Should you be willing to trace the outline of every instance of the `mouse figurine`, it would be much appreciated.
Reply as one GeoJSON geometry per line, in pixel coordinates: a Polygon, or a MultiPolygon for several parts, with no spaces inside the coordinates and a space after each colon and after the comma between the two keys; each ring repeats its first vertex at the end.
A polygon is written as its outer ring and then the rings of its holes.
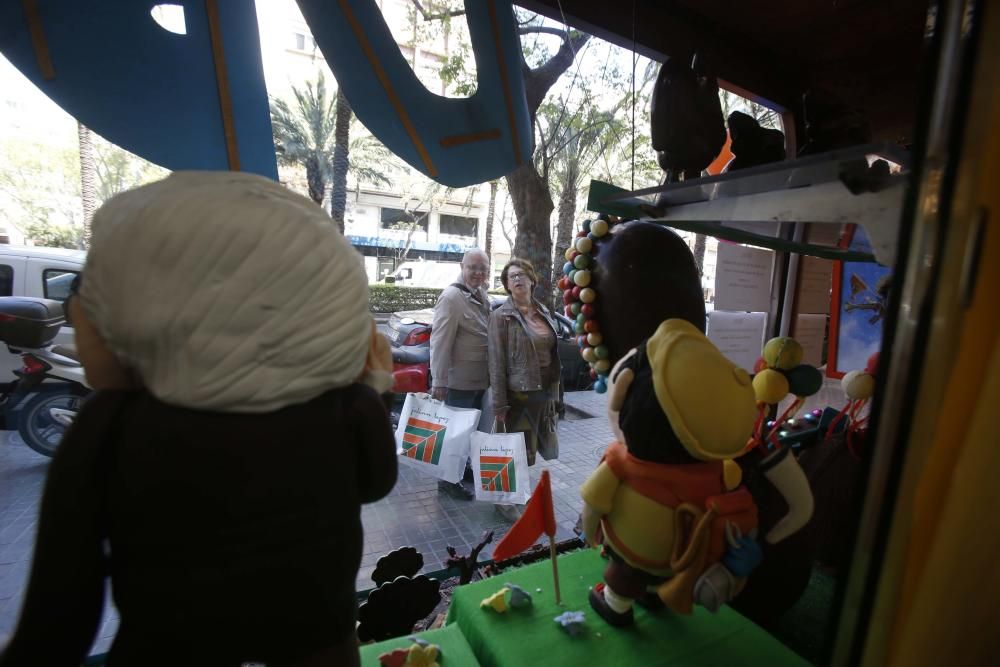
{"type": "MultiPolygon", "coordinates": [[[[609,557],[603,580],[590,591],[590,605],[612,627],[633,624],[633,602],[653,610],[665,605],[677,613],[690,614],[696,602],[713,612],[740,592],[747,577],[760,560],[760,546],[756,543],[757,509],[734,460],[743,453],[755,420],[756,404],[750,375],[727,359],[691,322],[676,318],[663,321],[651,336],[621,358],[609,373],[608,415],[616,440],[607,449],[600,464],[580,489],[584,502],[582,524],[585,540],[594,547],[602,543],[609,557]]],[[[778,542],[807,524],[812,512],[812,494],[796,459],[783,449],[769,455],[758,468],[786,500],[790,511],[764,537],[770,543],[778,542]]]]}

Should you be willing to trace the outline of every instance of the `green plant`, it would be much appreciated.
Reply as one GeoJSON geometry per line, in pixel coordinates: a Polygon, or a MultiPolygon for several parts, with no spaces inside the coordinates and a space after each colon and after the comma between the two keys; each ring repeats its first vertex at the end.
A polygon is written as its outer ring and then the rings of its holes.
{"type": "Polygon", "coordinates": [[[441,292],[442,288],[427,288],[378,284],[369,286],[370,296],[370,311],[374,313],[390,313],[394,312],[425,309],[434,307],[441,292]]]}

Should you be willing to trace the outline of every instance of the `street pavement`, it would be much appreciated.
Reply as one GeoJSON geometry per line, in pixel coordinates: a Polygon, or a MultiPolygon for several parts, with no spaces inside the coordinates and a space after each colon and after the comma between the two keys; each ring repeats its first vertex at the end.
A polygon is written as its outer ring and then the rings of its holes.
{"type": "MultiPolygon", "coordinates": [[[[443,569],[449,544],[461,554],[467,554],[487,530],[495,530],[494,545],[511,525],[490,503],[458,500],[438,492],[437,481],[409,468],[401,468],[397,485],[387,497],[362,509],[365,538],[363,561],[356,581],[358,590],[372,588],[371,575],[379,558],[397,547],[413,546],[424,555],[423,573],[443,569]]],[[[15,432],[0,432],[0,648],[4,645],[16,622],[29,572],[41,493],[49,460],[30,450],[15,432]]],[[[559,423],[560,454],[558,461],[541,461],[529,470],[533,487],[542,469],[550,470],[558,530],[557,539],[570,538],[582,506],[577,489],[599,460],[611,437],[611,431],[604,416],[604,397],[591,392],[567,393],[568,419],[559,423]]],[[[110,645],[118,626],[118,616],[109,600],[92,653],[103,653],[110,645]]],[[[482,559],[491,557],[492,548],[490,544],[481,555],[482,559]]]]}

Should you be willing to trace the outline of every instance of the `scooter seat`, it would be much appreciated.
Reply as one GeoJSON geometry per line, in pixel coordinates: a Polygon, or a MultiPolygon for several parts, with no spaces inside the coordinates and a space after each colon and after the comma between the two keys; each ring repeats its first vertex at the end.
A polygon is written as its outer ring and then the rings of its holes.
{"type": "Polygon", "coordinates": [[[80,362],[75,345],[56,345],[50,350],[54,353],[68,358],[78,362],[80,362]]]}

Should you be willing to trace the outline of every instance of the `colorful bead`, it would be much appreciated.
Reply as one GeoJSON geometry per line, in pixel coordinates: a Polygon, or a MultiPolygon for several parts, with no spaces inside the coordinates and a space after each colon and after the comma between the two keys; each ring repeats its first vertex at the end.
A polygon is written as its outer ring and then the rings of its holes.
{"type": "Polygon", "coordinates": [[[599,377],[595,383],[594,389],[596,393],[601,394],[605,393],[607,390],[607,385],[604,379],[599,377]]]}
{"type": "Polygon", "coordinates": [[[582,231],[587,232],[589,233],[590,231],[591,224],[591,220],[587,219],[583,221],[582,226],[582,231]]]}
{"type": "Polygon", "coordinates": [[[579,334],[583,334],[585,331],[584,327],[578,323],[574,323],[574,329],[575,333],[579,334]]]}
{"type": "Polygon", "coordinates": [[[573,302],[570,306],[572,317],[576,318],[579,315],[581,315],[581,304],[578,302],[573,302]]]}
{"type": "Polygon", "coordinates": [[[600,345],[603,341],[602,335],[598,332],[594,332],[587,335],[587,340],[590,345],[594,347],[600,345]]]}
{"type": "Polygon", "coordinates": [[[582,352],[582,356],[587,363],[592,363],[597,361],[597,356],[594,348],[588,346],[583,348],[582,352]]]}
{"type": "Polygon", "coordinates": [[[563,273],[564,275],[568,275],[574,268],[573,264],[568,261],[564,264],[563,269],[563,273]]]}
{"type": "Polygon", "coordinates": [[[600,373],[605,373],[610,370],[611,367],[610,360],[606,359],[601,359],[594,363],[594,368],[600,373]]]}
{"type": "Polygon", "coordinates": [[[588,237],[583,237],[577,239],[575,243],[575,248],[579,253],[586,254],[590,252],[593,246],[592,240],[588,237]]]}
{"type": "Polygon", "coordinates": [[[563,300],[564,304],[569,305],[574,301],[571,290],[567,290],[563,292],[563,300]]]}
{"type": "Polygon", "coordinates": [[[590,260],[588,256],[583,254],[578,254],[573,261],[574,266],[579,269],[585,269],[590,265],[590,260]]]}
{"type": "Polygon", "coordinates": [[[564,258],[568,261],[569,261],[573,260],[571,256],[574,251],[574,247],[570,245],[566,250],[564,254],[564,258]]]}
{"type": "Polygon", "coordinates": [[[582,290],[582,288],[578,286],[575,286],[571,288],[571,292],[574,299],[575,300],[579,300],[580,293],[582,290]]]}
{"type": "Polygon", "coordinates": [[[609,225],[608,222],[599,219],[599,220],[592,222],[590,231],[599,238],[607,234],[609,229],[609,225]]]}
{"type": "Polygon", "coordinates": [[[590,284],[591,280],[591,275],[590,271],[584,270],[578,270],[573,276],[574,283],[581,288],[586,287],[590,284]]]}
{"type": "Polygon", "coordinates": [[[596,320],[592,319],[586,321],[585,328],[586,333],[598,333],[600,328],[596,320]]]}
{"type": "Polygon", "coordinates": [[[579,299],[584,303],[591,303],[595,301],[596,297],[596,291],[592,288],[587,287],[581,290],[579,299]]]}
{"type": "Polygon", "coordinates": [[[607,359],[610,354],[609,348],[605,345],[601,344],[595,348],[594,347],[596,356],[600,359],[607,359]]]}
{"type": "Polygon", "coordinates": [[[581,305],[581,311],[588,319],[593,317],[596,309],[592,303],[585,303],[581,305]]]}

